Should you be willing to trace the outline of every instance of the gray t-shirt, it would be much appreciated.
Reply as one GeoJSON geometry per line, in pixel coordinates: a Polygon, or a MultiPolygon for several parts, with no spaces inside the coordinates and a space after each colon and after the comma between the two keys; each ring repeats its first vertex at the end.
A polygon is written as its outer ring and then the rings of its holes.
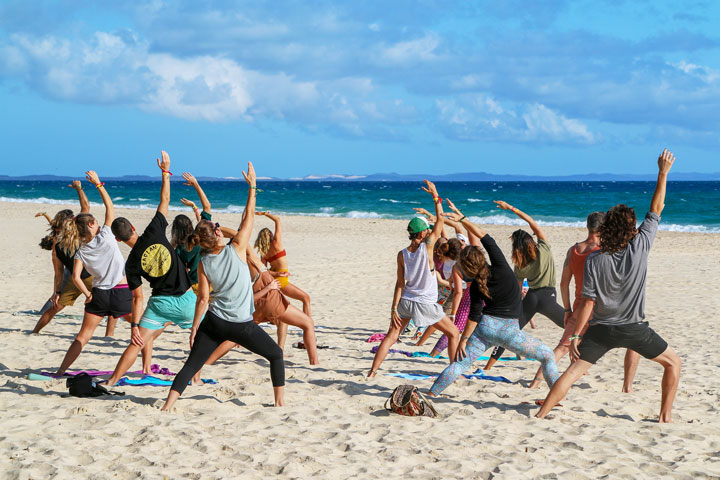
{"type": "Polygon", "coordinates": [[[125,261],[121,253],[116,239],[111,230],[110,226],[104,225],[90,242],[80,246],[76,253],[74,258],[82,261],[85,268],[93,277],[92,287],[105,290],[113,288],[122,280],[125,274],[125,261]]]}
{"type": "Polygon", "coordinates": [[[636,235],[624,250],[611,254],[600,251],[591,253],[586,260],[583,281],[582,297],[596,300],[593,317],[588,324],[618,325],[631,324],[644,321],[645,292],[648,256],[658,228],[660,216],[653,212],[648,212],[636,235]]]}
{"type": "Polygon", "coordinates": [[[209,310],[218,317],[229,322],[241,323],[253,321],[254,299],[249,269],[247,265],[240,257],[233,245],[229,243],[219,254],[208,254],[201,257],[202,264],[204,272],[212,287],[209,310]]]}

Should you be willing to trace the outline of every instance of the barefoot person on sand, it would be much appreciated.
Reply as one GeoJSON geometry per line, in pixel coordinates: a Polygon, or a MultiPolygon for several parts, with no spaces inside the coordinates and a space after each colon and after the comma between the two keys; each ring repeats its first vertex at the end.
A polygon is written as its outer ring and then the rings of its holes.
{"type": "MultiPolygon", "coordinates": [[[[254,245],[261,257],[261,261],[273,271],[288,274],[277,278],[283,293],[289,297],[301,301],[303,306],[303,311],[308,317],[312,318],[310,302],[310,295],[295,285],[290,283],[288,265],[287,255],[282,243],[282,231],[280,218],[268,212],[257,212],[257,216],[265,216],[274,222],[275,228],[274,232],[267,228],[263,228],[258,234],[254,245]]],[[[283,349],[286,340],[287,332],[287,324],[283,323],[278,325],[278,345],[283,349]]]]}
{"type": "Polygon", "coordinates": [[[434,325],[448,336],[450,358],[454,357],[460,333],[443,311],[442,306],[437,303],[437,284],[432,257],[433,248],[443,229],[442,202],[433,183],[425,180],[427,186],[422,189],[431,194],[435,203],[437,221],[432,230],[426,220],[421,217],[413,218],[407,228],[411,242],[409,246],[397,253],[397,275],[391,311],[391,320],[389,330],[378,348],[368,377],[374,377],[388,352],[408,323],[412,319],[418,327],[434,325]]]}
{"type": "Polygon", "coordinates": [[[519,325],[519,318],[522,314],[521,287],[500,249],[492,238],[466,218],[458,209],[451,206],[455,212],[447,214],[451,219],[461,222],[467,228],[469,233],[479,238],[490,260],[489,266],[481,248],[477,246],[469,246],[462,250],[455,265],[466,282],[471,282],[469,289],[471,302],[470,311],[457,351],[450,366],[445,369],[429,390],[430,395],[437,396],[451,384],[465,371],[470,368],[476,359],[493,344],[507,348],[517,354],[541,362],[545,379],[549,386],[553,385],[559,375],[552,350],[540,341],[520,330],[519,325]]]}
{"type": "MultiPolygon", "coordinates": [[[[112,224],[112,230],[117,239],[132,247],[124,267],[129,287],[132,293],[133,318],[136,320],[131,325],[131,342],[120,358],[108,384],[114,386],[134,363],[143,345],[151,346],[156,332],[163,330],[166,322],[171,322],[184,329],[191,328],[196,297],[190,286],[190,282],[185,266],[168,240],[165,233],[168,223],[166,218],[170,199],[170,159],[166,152],[162,151],[157,163],[162,172],[162,180],[159,205],[155,215],[142,234],[138,235],[132,224],[124,217],[116,218],[112,224]],[[142,282],[143,278],[151,285],[152,293],[143,312],[143,301],[142,282]]],[[[151,355],[151,351],[145,349],[143,353],[148,359],[151,355]]]]}
{"type": "Polygon", "coordinates": [[[101,228],[95,217],[88,213],[81,213],[67,226],[70,236],[80,239],[80,245],[75,254],[72,279],[77,288],[86,296],[85,311],[81,329],[69,348],[56,375],[63,375],[80,354],[83,348],[92,337],[95,330],[104,316],[119,318],[130,314],[132,310],[132,296],[128,287],[124,270],[125,263],[110,226],[114,219],[114,207],[110,197],[95,171],[87,171],[87,180],[96,186],[102,198],[106,211],[104,224],[101,228]],[[91,291],[87,288],[82,278],[83,266],[93,277],[91,291]]]}
{"type": "MultiPolygon", "coordinates": [[[[280,282],[276,279],[284,274],[271,271],[262,271],[262,266],[260,260],[250,247],[247,247],[247,262],[253,286],[254,306],[253,321],[258,324],[265,322],[271,323],[279,327],[280,322],[299,327],[303,330],[303,343],[308,355],[309,363],[314,366],[319,364],[314,326],[313,320],[296,307],[291,305],[280,289],[280,282]]],[[[207,361],[205,365],[211,365],[237,345],[233,342],[227,341],[220,345],[207,361]]]]}
{"type": "MultiPolygon", "coordinates": [[[[541,313],[547,317],[560,328],[564,328],[564,308],[557,303],[557,297],[555,285],[556,279],[556,274],[553,256],[547,237],[542,229],[531,216],[503,201],[495,201],[498,207],[505,210],[510,210],[527,223],[538,240],[535,242],[530,234],[520,228],[511,234],[512,248],[512,259],[514,266],[514,272],[520,285],[526,277],[530,287],[522,301],[523,313],[520,319],[519,326],[521,330],[530,322],[536,313],[541,313]]],[[[505,351],[504,347],[497,347],[493,352],[484,369],[489,370],[505,351]]]]}
{"type": "MultiPolygon", "coordinates": [[[[569,338],[574,332],[576,321],[574,314],[580,304],[585,261],[588,255],[600,248],[600,242],[598,231],[605,215],[604,212],[593,212],[587,218],[586,224],[588,232],[587,238],[583,241],[575,244],[568,250],[561,277],[560,287],[562,300],[565,312],[564,327],[563,335],[554,350],[556,362],[560,361],[569,351],[570,342],[569,338]],[[571,309],[569,286],[572,278],[575,283],[575,296],[571,309]]],[[[542,378],[540,369],[528,388],[535,388],[539,386],[542,378]]]]}
{"type": "MultiPolygon", "coordinates": [[[[54,272],[54,292],[46,304],[41,310],[41,316],[31,333],[37,334],[61,311],[67,306],[71,306],[81,294],[71,279],[71,275],[73,267],[73,257],[79,245],[79,238],[72,239],[65,231],[68,222],[73,220],[73,210],[66,209],[58,212],[52,220],[44,213],[50,224],[50,234],[44,238],[41,243],[49,246],[52,253],[52,260],[54,272]]],[[[81,213],[89,213],[90,209],[89,202],[80,181],[73,181],[70,187],[76,190],[79,198],[81,213]]],[[[84,268],[80,277],[86,282],[86,287],[91,288],[91,276],[84,268]]]]}
{"type": "Polygon", "coordinates": [[[231,242],[227,246],[219,224],[204,220],[197,225],[192,243],[202,246],[203,252],[198,269],[199,290],[190,337],[191,353],[172,384],[163,411],[169,410],[184,391],[192,377],[197,373],[220,344],[228,340],[239,344],[245,348],[264,357],[269,361],[275,401],[275,406],[283,406],[285,377],[283,352],[264,330],[253,321],[254,308],[251,278],[247,264],[246,251],[255,216],[256,178],[252,164],[248,162],[248,172],[242,174],[249,185],[248,196],[243,220],[231,242]],[[209,298],[211,284],[213,289],[213,297],[209,298]]]}
{"type": "Polygon", "coordinates": [[[599,232],[601,250],[588,256],[585,265],[581,304],[576,312],[577,323],[571,340],[570,353],[574,361],[549,392],[537,417],[544,418],[550,411],[567,393],[572,384],[579,378],[608,351],[614,348],[628,348],[662,365],[664,369],[659,423],[671,422],[672,406],[679,382],[681,360],[667,342],[651,329],[645,319],[645,292],[648,256],[656,234],[665,199],[667,176],[676,158],[666,148],[658,158],[658,178],[650,209],[640,227],[636,229],[636,217],[633,209],[622,204],[617,205],[608,211],[599,232]],[[580,336],[589,319],[590,324],[584,336],[580,336]]]}

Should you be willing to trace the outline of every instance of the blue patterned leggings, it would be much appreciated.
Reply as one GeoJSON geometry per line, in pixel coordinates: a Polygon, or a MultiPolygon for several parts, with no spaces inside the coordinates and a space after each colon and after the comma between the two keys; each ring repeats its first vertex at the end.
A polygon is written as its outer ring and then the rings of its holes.
{"type": "Polygon", "coordinates": [[[446,368],[430,389],[431,394],[439,395],[476,361],[487,349],[494,345],[502,346],[521,356],[541,362],[544,377],[548,385],[552,387],[559,375],[553,351],[540,341],[520,330],[518,319],[509,319],[483,315],[481,319],[466,345],[466,356],[463,360],[453,363],[446,368]]]}

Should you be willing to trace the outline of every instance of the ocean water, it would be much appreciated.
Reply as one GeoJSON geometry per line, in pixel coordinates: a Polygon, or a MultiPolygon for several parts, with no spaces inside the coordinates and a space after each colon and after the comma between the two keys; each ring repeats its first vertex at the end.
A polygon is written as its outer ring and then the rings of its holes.
{"type": "MultiPolygon", "coordinates": [[[[450,199],[471,219],[479,223],[520,225],[525,224],[513,214],[496,208],[492,200],[504,200],[532,215],[541,225],[583,227],[587,214],[598,209],[603,211],[620,202],[634,207],[640,220],[648,210],[655,185],[650,182],[440,182],[436,184],[441,196],[450,199]]],[[[413,207],[422,207],[434,211],[431,197],[420,189],[422,184],[415,182],[386,182],[260,181],[257,186],[264,191],[258,194],[257,208],[279,214],[358,218],[411,218],[414,214],[413,207]]],[[[668,182],[666,204],[660,229],[710,233],[720,233],[720,182],[668,182]]],[[[77,195],[65,182],[43,181],[8,181],[0,181],[0,201],[47,203],[77,203],[77,195]]],[[[106,185],[115,205],[125,207],[154,209],[157,205],[160,187],[159,182],[134,182],[112,181],[106,185]]],[[[213,211],[241,213],[247,196],[247,185],[242,181],[214,181],[201,184],[212,204],[213,211]]],[[[190,211],[179,202],[183,196],[200,204],[193,188],[174,180],[171,191],[171,209],[190,211]]],[[[101,204],[99,193],[86,182],[86,191],[92,204],[101,204]]]]}

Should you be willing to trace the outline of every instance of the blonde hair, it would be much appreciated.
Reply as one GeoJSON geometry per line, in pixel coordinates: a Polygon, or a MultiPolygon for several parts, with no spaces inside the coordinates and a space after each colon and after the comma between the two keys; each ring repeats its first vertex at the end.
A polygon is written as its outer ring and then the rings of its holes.
{"type": "Polygon", "coordinates": [[[96,221],[93,215],[86,213],[81,213],[74,218],[66,221],[63,225],[59,236],[58,243],[60,247],[66,254],[70,255],[74,254],[81,245],[88,242],[91,238],[91,233],[89,227],[90,223],[96,221]]]}
{"type": "Polygon", "coordinates": [[[254,244],[254,246],[259,252],[261,257],[266,255],[270,248],[273,238],[273,234],[269,228],[263,228],[258,234],[254,244]]]}

